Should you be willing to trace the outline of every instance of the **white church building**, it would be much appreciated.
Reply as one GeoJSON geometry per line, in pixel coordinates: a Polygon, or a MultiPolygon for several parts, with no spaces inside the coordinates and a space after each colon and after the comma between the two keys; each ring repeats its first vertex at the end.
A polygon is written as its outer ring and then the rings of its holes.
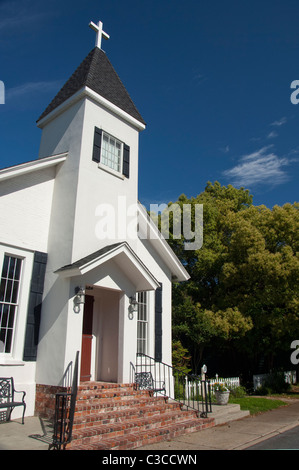
{"type": "MultiPolygon", "coordinates": [[[[27,417],[35,413],[36,388],[40,385],[65,386],[68,379],[68,373],[79,350],[79,381],[99,381],[125,383],[130,382],[130,363],[136,363],[136,353],[140,352],[171,365],[171,297],[172,281],[187,281],[189,275],[149,217],[145,209],[138,201],[138,149],[139,133],[145,129],[145,123],[101,46],[102,38],[108,37],[100,23],[91,25],[97,32],[96,45],[78,67],[38,119],[37,125],[41,130],[41,141],[38,159],[0,170],[0,377],[13,377],[16,389],[26,391],[27,417]]],[[[23,410],[16,408],[11,418],[19,417],[23,410]]]]}

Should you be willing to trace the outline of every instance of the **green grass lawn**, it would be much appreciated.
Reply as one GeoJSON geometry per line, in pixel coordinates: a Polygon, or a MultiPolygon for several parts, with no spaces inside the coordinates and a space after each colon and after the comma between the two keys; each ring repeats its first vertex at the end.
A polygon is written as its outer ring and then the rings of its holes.
{"type": "Polygon", "coordinates": [[[278,399],[271,399],[262,397],[247,396],[240,398],[236,398],[230,397],[229,403],[239,404],[242,411],[243,410],[249,410],[251,415],[259,413],[268,411],[282,406],[286,406],[288,404],[282,400],[278,399]]]}

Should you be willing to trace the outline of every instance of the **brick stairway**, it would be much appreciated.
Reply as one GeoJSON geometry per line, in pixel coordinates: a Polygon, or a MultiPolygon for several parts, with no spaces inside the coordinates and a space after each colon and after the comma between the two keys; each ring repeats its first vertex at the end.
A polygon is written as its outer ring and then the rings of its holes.
{"type": "Polygon", "coordinates": [[[178,403],[169,401],[164,397],[153,397],[149,391],[134,390],[132,384],[115,384],[99,382],[86,382],[79,385],[74,421],[72,442],[67,446],[67,450],[123,450],[134,449],[146,445],[169,439],[187,433],[198,431],[205,428],[214,426],[214,418],[198,418],[195,411],[183,411],[178,403]]]}

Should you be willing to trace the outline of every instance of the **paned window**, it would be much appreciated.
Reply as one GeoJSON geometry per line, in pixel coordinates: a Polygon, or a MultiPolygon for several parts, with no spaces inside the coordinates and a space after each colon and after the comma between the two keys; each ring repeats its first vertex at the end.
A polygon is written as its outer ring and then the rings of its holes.
{"type": "Polygon", "coordinates": [[[119,177],[130,178],[130,146],[105,132],[102,129],[95,127],[94,132],[94,137],[92,159],[93,161],[98,163],[99,167],[119,177]]]}
{"type": "Polygon", "coordinates": [[[113,137],[104,132],[103,131],[102,138],[101,161],[102,164],[107,166],[117,172],[121,172],[122,156],[122,143],[113,137]]]}
{"type": "Polygon", "coordinates": [[[139,292],[138,295],[138,307],[137,330],[137,352],[140,353],[147,354],[147,347],[148,325],[148,311],[147,292],[139,292]]]}
{"type": "Polygon", "coordinates": [[[8,255],[4,255],[0,287],[0,353],[11,353],[13,337],[16,320],[19,293],[20,277],[21,275],[22,259],[8,255]]]}

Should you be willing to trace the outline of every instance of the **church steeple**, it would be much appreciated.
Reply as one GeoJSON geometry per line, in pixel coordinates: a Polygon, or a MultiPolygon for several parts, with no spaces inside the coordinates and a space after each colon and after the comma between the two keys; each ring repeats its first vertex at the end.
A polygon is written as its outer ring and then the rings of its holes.
{"type": "Polygon", "coordinates": [[[37,124],[57,108],[81,90],[88,89],[96,93],[138,121],[145,127],[145,122],[137,109],[124,85],[104,52],[101,48],[101,37],[108,38],[110,36],[102,31],[102,24],[100,21],[98,26],[93,23],[89,23],[97,32],[96,46],[94,47],[57,94],[45,110],[37,120],[37,124]]]}
{"type": "Polygon", "coordinates": [[[98,236],[99,212],[108,205],[112,207],[116,217],[115,231],[109,235],[109,244],[113,243],[119,236],[118,226],[122,227],[127,226],[118,218],[118,214],[127,214],[128,209],[135,208],[138,198],[138,177],[139,135],[145,128],[144,121],[120,79],[103,50],[95,46],[71,76],[39,118],[38,125],[42,130],[39,158],[63,153],[67,153],[66,161],[59,167],[55,181],[55,197],[53,201],[53,220],[55,224],[55,233],[49,243],[54,247],[58,239],[65,247],[64,256],[67,264],[85,256],[87,247],[90,252],[95,251],[108,243],[106,239],[98,236]]]}

